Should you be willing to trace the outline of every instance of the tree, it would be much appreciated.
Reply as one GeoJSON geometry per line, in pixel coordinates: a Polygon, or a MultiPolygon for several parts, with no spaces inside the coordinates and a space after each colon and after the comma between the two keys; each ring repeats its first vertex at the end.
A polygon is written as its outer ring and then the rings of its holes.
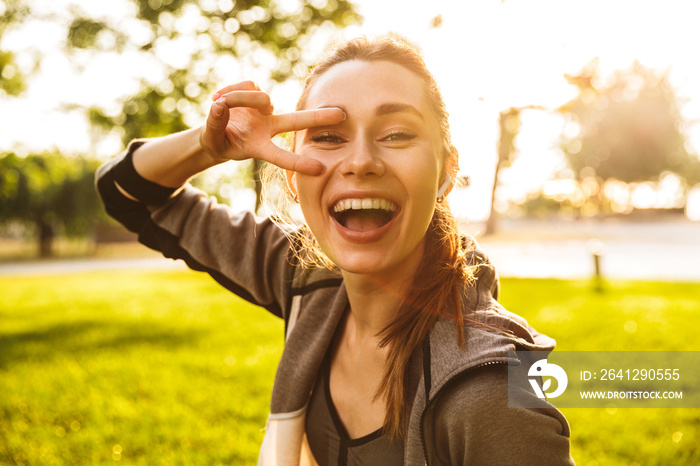
{"type": "Polygon", "coordinates": [[[69,157],[56,153],[37,154],[20,157],[12,152],[0,156],[0,217],[3,222],[17,221],[29,227],[33,227],[37,238],[39,255],[45,257],[52,255],[52,242],[58,228],[68,235],[86,235],[98,221],[104,218],[101,206],[94,192],[94,173],[98,165],[98,161],[81,158],[69,157]]]}
{"type": "Polygon", "coordinates": [[[118,126],[124,129],[124,140],[159,135],[184,126],[184,115],[196,108],[212,90],[221,56],[260,65],[268,58],[272,80],[281,82],[292,76],[296,67],[297,73],[305,74],[308,63],[304,63],[302,49],[321,25],[328,24],[342,27],[358,22],[359,18],[348,0],[329,0],[321,6],[321,2],[302,2],[295,11],[285,11],[276,0],[248,0],[209,2],[190,0],[132,0],[137,8],[137,17],[140,26],[151,32],[147,40],[130,36],[120,24],[113,24],[104,18],[77,17],[68,27],[68,39],[69,51],[88,50],[95,52],[138,50],[161,67],[164,79],[159,82],[142,81],[142,89],[138,94],[125,100],[121,114],[115,116],[107,114],[98,107],[92,109],[90,116],[93,122],[106,127],[118,126]],[[188,60],[181,59],[175,64],[162,57],[165,42],[182,44],[188,60]]]}
{"type": "Polygon", "coordinates": [[[696,157],[688,152],[682,122],[678,108],[678,100],[669,83],[667,74],[660,74],[635,63],[630,70],[617,72],[609,83],[601,84],[597,63],[594,59],[577,75],[566,77],[569,82],[578,88],[578,96],[558,109],[569,121],[570,128],[576,129],[562,139],[561,148],[576,178],[596,177],[603,182],[610,179],[615,179],[626,183],[658,180],[665,172],[672,172],[692,183],[700,182],[700,163],[696,157]]]}
{"type": "Polygon", "coordinates": [[[507,168],[512,164],[517,154],[517,149],[515,145],[515,141],[521,126],[520,116],[522,111],[528,109],[542,109],[541,107],[535,106],[528,106],[524,107],[513,107],[499,113],[499,129],[498,158],[494,173],[494,180],[492,188],[490,213],[487,220],[484,234],[489,235],[495,233],[497,228],[496,226],[497,218],[495,208],[496,190],[497,192],[499,176],[502,168],[507,168]]]}

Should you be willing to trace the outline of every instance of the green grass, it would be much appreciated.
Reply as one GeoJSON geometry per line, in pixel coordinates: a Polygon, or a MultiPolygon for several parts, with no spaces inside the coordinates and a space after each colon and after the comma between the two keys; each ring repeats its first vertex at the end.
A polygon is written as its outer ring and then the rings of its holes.
{"type": "MultiPolygon", "coordinates": [[[[572,351],[700,351],[698,332],[700,325],[700,284],[639,281],[618,281],[605,283],[601,292],[596,292],[590,281],[508,279],[503,281],[501,301],[505,307],[523,316],[541,332],[557,339],[557,350],[572,351]]],[[[572,454],[579,465],[700,465],[700,409],[678,409],[563,409],[572,429],[572,454]]]]}
{"type": "Polygon", "coordinates": [[[99,273],[48,277],[0,279],[0,464],[110,464],[117,460],[130,464],[250,464],[255,462],[266,418],[272,381],[282,345],[282,322],[230,294],[201,273],[136,273],[99,273]]]}
{"type": "MultiPolygon", "coordinates": [[[[282,322],[225,291],[206,275],[187,272],[103,272],[44,277],[0,278],[0,464],[160,464],[255,464],[266,416],[272,381],[282,346],[282,322]]],[[[557,339],[559,350],[700,350],[697,330],[700,326],[700,284],[647,282],[610,282],[600,294],[586,281],[531,280],[503,279],[502,304],[527,318],[533,326],[557,339]]],[[[573,454],[579,465],[669,465],[700,464],[700,409],[570,409],[564,411],[571,424],[573,454]]]]}

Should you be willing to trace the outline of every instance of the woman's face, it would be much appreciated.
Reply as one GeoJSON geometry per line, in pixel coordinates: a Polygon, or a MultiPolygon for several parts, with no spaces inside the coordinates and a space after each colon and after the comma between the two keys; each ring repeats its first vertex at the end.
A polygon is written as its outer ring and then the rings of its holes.
{"type": "Polygon", "coordinates": [[[337,125],[311,128],[297,133],[295,153],[320,160],[327,169],[319,176],[295,175],[300,204],[308,225],[325,254],[345,272],[391,277],[394,273],[413,274],[422,256],[424,237],[434,211],[438,187],[445,176],[438,123],[429,107],[423,82],[416,74],[397,64],[386,61],[367,62],[355,60],[336,65],[321,75],[309,93],[306,108],[338,107],[344,110],[347,119],[337,125]]]}

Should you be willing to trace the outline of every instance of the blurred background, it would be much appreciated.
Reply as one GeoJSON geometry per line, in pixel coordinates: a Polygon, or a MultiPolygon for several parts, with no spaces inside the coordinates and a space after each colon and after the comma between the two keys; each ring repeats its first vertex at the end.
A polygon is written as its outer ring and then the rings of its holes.
{"type": "MultiPolygon", "coordinates": [[[[259,374],[261,364],[273,372],[278,346],[275,323],[264,324],[275,342],[264,345],[253,339],[234,351],[230,333],[240,326],[227,298],[134,242],[135,238],[105,216],[93,190],[93,171],[135,138],[159,136],[202,124],[211,103],[207,96],[226,84],[252,78],[272,95],[277,112],[293,111],[301,89],[300,81],[333,40],[393,32],[418,45],[442,89],[450,114],[453,141],[459,150],[463,185],[448,197],[464,231],[477,237],[504,277],[505,303],[571,350],[698,350],[690,330],[700,308],[700,68],[695,49],[700,41],[700,5],[695,1],[512,0],[434,1],[344,0],[0,0],[0,296],[0,391],[8,394],[0,422],[0,464],[91,464],[131,459],[136,464],[218,464],[254,462],[270,379],[259,374]],[[223,414],[230,429],[240,433],[240,451],[211,446],[231,443],[215,437],[221,410],[205,416],[205,400],[192,400],[192,391],[237,399],[245,389],[256,402],[223,414]],[[171,382],[160,404],[179,407],[174,418],[145,402],[164,388],[145,382],[147,368],[166,366],[173,372],[157,376],[171,382]],[[150,420],[127,449],[118,435],[145,419],[150,420]],[[99,393],[67,395],[88,378],[97,384],[99,393]],[[193,369],[212,374],[197,382],[175,374],[193,369]],[[119,378],[137,391],[111,392],[119,378]],[[231,378],[238,373],[249,377],[232,389],[231,378]],[[179,293],[190,286],[191,300],[184,304],[179,293]],[[114,269],[137,271],[130,281],[114,269]],[[164,427],[157,449],[147,446],[164,427]],[[60,394],[42,383],[66,388],[60,394]],[[181,433],[182,422],[196,426],[181,433]]],[[[581,464],[698,464],[698,422],[693,410],[618,410],[612,405],[605,413],[567,411],[574,428],[572,443],[581,464]],[[616,423],[648,426],[617,441],[599,431],[616,423]]],[[[228,163],[197,177],[193,183],[237,209],[267,210],[259,201],[258,163],[228,163]]]]}
{"type": "MultiPolygon", "coordinates": [[[[700,217],[700,64],[692,57],[692,45],[700,42],[700,32],[692,20],[700,10],[694,1],[655,2],[499,1],[450,2],[409,0],[398,5],[389,1],[301,0],[253,1],[116,0],[108,3],[85,0],[1,0],[0,11],[0,260],[34,257],[111,254],[116,240],[130,239],[103,216],[89,185],[95,166],[121,151],[131,138],[162,135],[202,124],[209,107],[209,93],[226,84],[252,78],[272,94],[278,112],[293,111],[304,75],[332,41],[392,31],[419,45],[447,100],[454,141],[461,153],[461,172],[468,187],[455,190],[449,199],[466,231],[491,244],[491,253],[505,275],[578,276],[592,271],[589,239],[607,254],[609,272],[616,276],[700,277],[697,241],[700,217]],[[617,257],[631,241],[645,252],[660,246],[665,266],[640,267],[631,256],[617,257]],[[563,255],[585,257],[556,266],[544,264],[549,256],[554,263],[563,255]],[[543,257],[538,266],[530,263],[527,252],[543,257]],[[521,241],[518,256],[505,243],[521,241]],[[544,237],[549,247],[536,242],[544,237]]],[[[238,209],[259,209],[258,163],[231,163],[200,176],[194,183],[238,209]]]]}

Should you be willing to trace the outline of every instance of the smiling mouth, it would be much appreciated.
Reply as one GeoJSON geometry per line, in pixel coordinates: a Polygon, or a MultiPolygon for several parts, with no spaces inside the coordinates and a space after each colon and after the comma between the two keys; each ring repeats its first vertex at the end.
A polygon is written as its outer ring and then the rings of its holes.
{"type": "Polygon", "coordinates": [[[399,209],[397,205],[392,202],[385,199],[377,198],[366,198],[362,199],[354,198],[343,199],[334,204],[331,209],[331,214],[336,221],[345,228],[355,231],[364,232],[375,230],[387,225],[397,214],[399,209]]]}

